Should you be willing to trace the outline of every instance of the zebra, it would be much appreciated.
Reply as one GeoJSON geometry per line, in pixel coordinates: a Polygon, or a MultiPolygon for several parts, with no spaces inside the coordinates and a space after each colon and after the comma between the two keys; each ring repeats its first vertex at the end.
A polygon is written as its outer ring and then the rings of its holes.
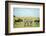
{"type": "Polygon", "coordinates": [[[33,21],[31,20],[24,20],[24,24],[25,22],[24,26],[31,26],[31,25],[33,21]]]}

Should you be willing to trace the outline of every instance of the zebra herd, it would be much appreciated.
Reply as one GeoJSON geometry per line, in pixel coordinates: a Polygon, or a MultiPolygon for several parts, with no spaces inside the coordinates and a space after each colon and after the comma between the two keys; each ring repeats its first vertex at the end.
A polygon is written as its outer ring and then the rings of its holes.
{"type": "Polygon", "coordinates": [[[33,20],[35,21],[31,20],[27,20],[17,19],[19,20],[15,20],[15,22],[24,22],[24,26],[32,26],[32,22],[33,24],[35,22],[37,24],[41,21],[37,20],[33,20]]]}

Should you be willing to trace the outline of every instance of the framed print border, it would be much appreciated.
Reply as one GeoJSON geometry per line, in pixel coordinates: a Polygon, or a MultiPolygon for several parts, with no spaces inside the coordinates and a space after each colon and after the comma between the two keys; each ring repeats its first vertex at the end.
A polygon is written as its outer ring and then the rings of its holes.
{"type": "Polygon", "coordinates": [[[27,34],[38,33],[44,33],[45,31],[45,3],[33,2],[27,2],[17,1],[5,1],[5,35],[11,35],[22,34],[27,34]],[[43,6],[43,31],[39,31],[31,32],[27,32],[15,33],[10,33],[8,32],[9,30],[8,26],[9,28],[8,21],[8,11],[9,13],[8,8],[9,7],[8,4],[9,2],[12,3],[22,3],[33,4],[42,4],[43,6]]]}

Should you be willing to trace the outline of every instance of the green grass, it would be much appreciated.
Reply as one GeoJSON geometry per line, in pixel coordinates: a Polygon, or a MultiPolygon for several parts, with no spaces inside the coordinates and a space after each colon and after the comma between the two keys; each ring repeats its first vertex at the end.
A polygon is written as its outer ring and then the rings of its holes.
{"type": "Polygon", "coordinates": [[[19,28],[30,27],[39,27],[40,25],[41,24],[36,24],[36,23],[29,25],[24,26],[24,23],[22,22],[16,22],[16,24],[14,24],[14,28],[19,28]]]}
{"type": "MultiPolygon", "coordinates": [[[[14,24],[14,28],[20,28],[31,27],[40,27],[40,23],[35,23],[35,22],[31,24],[28,24],[26,21],[27,24],[25,26],[25,22],[15,22],[15,20],[18,20],[19,18],[23,20],[23,19],[30,20],[37,20],[37,18],[35,17],[14,17],[14,24]]],[[[40,20],[39,16],[38,19],[39,20],[40,20]]]]}

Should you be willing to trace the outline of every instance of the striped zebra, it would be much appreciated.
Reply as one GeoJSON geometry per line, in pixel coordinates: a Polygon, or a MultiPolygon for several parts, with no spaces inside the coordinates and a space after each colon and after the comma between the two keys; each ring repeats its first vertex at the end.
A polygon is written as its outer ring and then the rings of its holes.
{"type": "Polygon", "coordinates": [[[33,21],[31,20],[24,20],[23,23],[24,21],[24,26],[31,26],[33,21]]]}

